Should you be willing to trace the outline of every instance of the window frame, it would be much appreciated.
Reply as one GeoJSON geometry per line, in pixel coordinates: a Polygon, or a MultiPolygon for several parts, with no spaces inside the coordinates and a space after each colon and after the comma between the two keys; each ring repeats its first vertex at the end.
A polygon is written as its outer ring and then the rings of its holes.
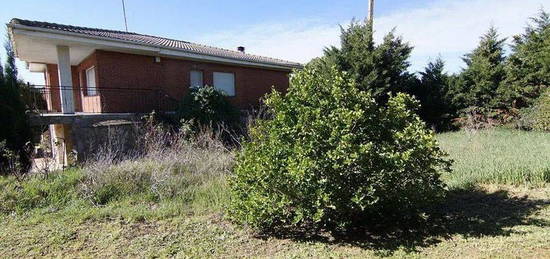
{"type": "Polygon", "coordinates": [[[204,83],[205,79],[204,74],[205,74],[203,70],[197,69],[191,69],[189,72],[189,88],[199,88],[204,86],[205,85],[204,83]],[[201,76],[202,85],[197,86],[193,86],[192,83],[192,76],[191,76],[193,72],[200,72],[201,76]]]}
{"type": "Polygon", "coordinates": [[[95,66],[90,66],[92,67],[86,68],[84,74],[85,74],[86,86],[86,96],[98,96],[97,81],[97,75],[96,77],[97,70],[95,66]],[[88,74],[92,69],[93,71],[93,77],[94,87],[92,88],[89,86],[90,80],[89,74],[88,74]],[[93,89],[93,91],[90,91],[90,89],[93,89]]]}
{"type": "Polygon", "coordinates": [[[212,84],[215,89],[220,90],[222,90],[223,94],[227,97],[236,97],[237,93],[236,78],[236,74],[237,73],[233,72],[217,71],[213,71],[215,72],[212,72],[212,84]],[[215,80],[215,75],[216,73],[223,74],[231,74],[233,77],[233,94],[231,95],[221,89],[219,89],[216,87],[215,80]]]}

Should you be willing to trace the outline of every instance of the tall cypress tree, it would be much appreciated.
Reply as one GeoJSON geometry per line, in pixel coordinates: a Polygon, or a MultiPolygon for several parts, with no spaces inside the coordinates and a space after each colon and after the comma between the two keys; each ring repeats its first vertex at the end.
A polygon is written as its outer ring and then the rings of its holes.
{"type": "Polygon", "coordinates": [[[374,41],[372,28],[368,22],[362,22],[352,21],[348,28],[342,28],[341,39],[341,48],[332,47],[325,49],[325,61],[329,63],[336,64],[339,69],[346,72],[355,79],[359,88],[370,92],[377,102],[383,104],[387,101],[389,93],[406,92],[413,76],[406,71],[410,65],[408,61],[412,48],[409,44],[404,42],[401,37],[396,37],[394,31],[387,34],[381,44],[376,45],[374,41]]]}
{"type": "Polygon", "coordinates": [[[0,61],[0,87],[3,87],[4,85],[5,80],[4,75],[4,70],[2,65],[0,61]]]}
{"type": "Polygon", "coordinates": [[[536,98],[543,92],[543,89],[550,87],[550,14],[541,9],[538,16],[531,18],[531,22],[522,34],[514,37],[512,47],[512,53],[506,63],[506,73],[507,79],[498,90],[499,95],[498,102],[499,106],[520,108],[531,105],[536,98]]]}
{"type": "MultiPolygon", "coordinates": [[[[30,165],[29,157],[27,153],[26,145],[32,140],[32,132],[27,119],[26,110],[26,106],[22,98],[21,93],[22,82],[18,81],[18,75],[13,48],[8,36],[5,46],[7,57],[5,69],[3,69],[4,74],[0,83],[0,126],[0,142],[5,142],[7,148],[13,151],[19,158],[19,163],[25,171],[30,165]]],[[[0,168],[7,168],[2,164],[7,162],[7,159],[14,159],[5,157],[0,153],[0,168]]],[[[0,173],[6,173],[1,171],[0,173]]]]}
{"type": "Polygon", "coordinates": [[[7,57],[6,61],[5,70],[5,79],[7,84],[16,87],[18,78],[18,72],[15,60],[15,55],[12,44],[11,45],[10,37],[11,36],[7,35],[7,39],[4,45],[7,57]]]}
{"type": "Polygon", "coordinates": [[[467,66],[462,72],[460,80],[461,88],[464,93],[464,102],[463,107],[475,106],[474,107],[493,108],[493,101],[496,96],[496,90],[505,78],[504,63],[505,59],[504,52],[504,44],[506,39],[500,39],[496,28],[492,27],[482,36],[478,46],[471,53],[464,55],[463,60],[467,66]]]}
{"type": "Polygon", "coordinates": [[[437,58],[434,62],[429,62],[424,71],[420,72],[420,78],[411,90],[411,92],[420,102],[421,106],[419,112],[420,117],[429,125],[438,130],[448,129],[450,126],[450,120],[454,112],[449,92],[450,77],[444,71],[444,62],[441,58],[437,58]]]}

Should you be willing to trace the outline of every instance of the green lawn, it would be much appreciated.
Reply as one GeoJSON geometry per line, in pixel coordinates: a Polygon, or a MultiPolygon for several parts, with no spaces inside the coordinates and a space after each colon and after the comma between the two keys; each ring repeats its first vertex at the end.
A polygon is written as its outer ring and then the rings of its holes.
{"type": "Polygon", "coordinates": [[[445,176],[445,180],[451,187],[464,188],[477,184],[492,184],[525,185],[536,187],[541,187],[550,182],[550,133],[530,132],[502,129],[491,129],[477,132],[467,132],[463,131],[443,134],[438,136],[441,146],[455,162],[453,166],[453,174],[445,176]]]}
{"type": "MultiPolygon", "coordinates": [[[[550,134],[500,130],[491,130],[472,134],[463,132],[447,133],[439,136],[442,146],[455,161],[454,174],[443,176],[452,188],[448,199],[435,209],[435,216],[408,229],[387,229],[342,237],[328,235],[282,234],[278,236],[261,236],[247,229],[225,221],[223,207],[228,198],[226,174],[214,174],[208,177],[189,176],[181,195],[171,199],[150,199],[147,195],[135,194],[95,206],[74,191],[81,186],[81,172],[77,170],[33,180],[20,186],[11,178],[0,178],[1,197],[0,214],[0,256],[5,257],[99,257],[112,256],[135,257],[233,257],[241,256],[266,257],[414,257],[451,258],[512,257],[550,258],[550,189],[548,176],[550,165],[550,134]],[[13,200],[23,200],[26,205],[14,210],[13,200]]],[[[159,162],[156,169],[154,164],[149,164],[151,171],[169,166],[159,162]]],[[[215,163],[216,155],[207,160],[215,163]]]]}

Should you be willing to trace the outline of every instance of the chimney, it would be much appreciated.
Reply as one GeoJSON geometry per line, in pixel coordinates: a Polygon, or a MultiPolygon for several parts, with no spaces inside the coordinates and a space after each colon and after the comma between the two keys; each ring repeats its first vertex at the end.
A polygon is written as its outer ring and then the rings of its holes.
{"type": "Polygon", "coordinates": [[[245,47],[241,46],[240,46],[236,49],[240,52],[245,53],[245,47]]]}

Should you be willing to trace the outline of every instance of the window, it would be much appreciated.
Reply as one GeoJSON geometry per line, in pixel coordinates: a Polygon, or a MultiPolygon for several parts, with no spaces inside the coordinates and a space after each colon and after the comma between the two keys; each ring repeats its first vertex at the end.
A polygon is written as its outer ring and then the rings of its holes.
{"type": "Polygon", "coordinates": [[[213,75],[213,83],[215,88],[219,90],[225,94],[229,96],[235,96],[235,78],[233,73],[214,72],[213,75]]]}
{"type": "Polygon", "coordinates": [[[86,70],[87,94],[89,96],[93,96],[97,95],[96,77],[95,74],[95,67],[93,67],[86,70]]]}
{"type": "Polygon", "coordinates": [[[203,71],[193,70],[191,71],[190,72],[190,87],[193,88],[198,87],[202,87],[203,85],[203,71]]]}

